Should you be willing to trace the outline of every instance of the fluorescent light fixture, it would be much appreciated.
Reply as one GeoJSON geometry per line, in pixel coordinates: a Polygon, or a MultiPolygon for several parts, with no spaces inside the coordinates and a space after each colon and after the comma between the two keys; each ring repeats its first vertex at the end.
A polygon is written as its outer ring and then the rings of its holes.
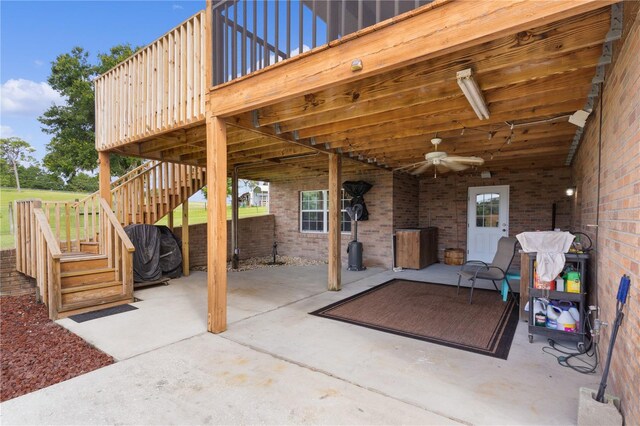
{"type": "Polygon", "coordinates": [[[457,72],[457,81],[465,96],[480,120],[487,119],[489,118],[489,111],[479,87],[473,78],[471,68],[457,72]]]}
{"type": "Polygon", "coordinates": [[[582,110],[578,110],[573,114],[569,117],[569,122],[577,126],[582,128],[585,126],[587,118],[588,118],[590,113],[586,111],[582,110]]]}

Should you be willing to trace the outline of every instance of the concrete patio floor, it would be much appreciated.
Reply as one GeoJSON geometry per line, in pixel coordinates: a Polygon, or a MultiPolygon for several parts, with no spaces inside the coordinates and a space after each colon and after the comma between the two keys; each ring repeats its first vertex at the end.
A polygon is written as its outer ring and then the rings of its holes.
{"type": "Polygon", "coordinates": [[[446,283],[455,282],[455,270],[444,265],[435,265],[425,270],[395,272],[375,269],[359,272],[343,271],[343,291],[326,292],[326,266],[284,267],[229,273],[229,331],[217,336],[206,332],[206,273],[195,272],[189,277],[171,281],[170,285],[144,289],[136,292],[138,310],[80,323],[65,319],[58,322],[120,361],[113,365],[0,404],[2,424],[105,424],[109,423],[180,424],[298,423],[325,424],[444,424],[451,423],[488,424],[575,424],[579,386],[596,387],[598,376],[585,376],[559,366],[554,358],[540,351],[545,343],[541,338],[529,345],[525,322],[518,325],[508,360],[502,360],[309,315],[311,311],[384,282],[394,277],[446,283]]]}

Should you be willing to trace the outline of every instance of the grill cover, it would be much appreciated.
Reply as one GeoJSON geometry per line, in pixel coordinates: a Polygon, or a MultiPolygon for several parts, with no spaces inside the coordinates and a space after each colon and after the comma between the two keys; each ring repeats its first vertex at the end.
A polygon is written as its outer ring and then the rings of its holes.
{"type": "Polygon", "coordinates": [[[362,213],[358,220],[359,221],[364,221],[368,220],[368,212],[363,196],[365,194],[372,188],[372,184],[364,181],[345,181],[343,184],[343,188],[349,196],[353,197],[350,202],[350,206],[353,207],[358,204],[362,205],[362,213]]]}

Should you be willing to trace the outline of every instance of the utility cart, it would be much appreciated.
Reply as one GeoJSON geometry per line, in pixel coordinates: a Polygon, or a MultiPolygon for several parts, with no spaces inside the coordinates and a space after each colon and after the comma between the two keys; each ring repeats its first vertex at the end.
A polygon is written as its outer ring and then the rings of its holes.
{"type": "MultiPolygon", "coordinates": [[[[575,342],[580,346],[586,346],[587,333],[585,320],[588,311],[587,304],[587,290],[588,286],[587,263],[590,255],[583,253],[569,253],[565,254],[565,268],[570,264],[580,275],[580,293],[573,293],[566,291],[551,290],[535,288],[534,283],[534,274],[535,270],[534,263],[536,259],[536,253],[526,253],[522,260],[528,260],[528,276],[521,278],[527,282],[529,307],[528,318],[528,333],[529,342],[532,343],[534,335],[539,335],[556,340],[561,340],[575,342]],[[534,317],[535,313],[534,304],[536,298],[544,298],[550,300],[566,301],[575,303],[580,316],[580,320],[575,331],[564,331],[537,325],[534,317]]],[[[564,290],[568,290],[566,282],[564,290]]]]}

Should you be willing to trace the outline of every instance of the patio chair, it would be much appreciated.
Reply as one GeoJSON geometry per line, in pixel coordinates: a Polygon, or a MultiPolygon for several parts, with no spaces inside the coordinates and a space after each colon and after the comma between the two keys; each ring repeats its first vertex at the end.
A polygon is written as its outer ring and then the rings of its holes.
{"type": "Polygon", "coordinates": [[[457,294],[459,294],[461,279],[464,278],[471,281],[471,286],[469,300],[469,304],[472,304],[473,291],[477,279],[485,279],[491,281],[498,292],[500,292],[496,282],[506,282],[509,287],[509,291],[513,294],[511,287],[507,278],[507,274],[510,266],[514,258],[517,243],[517,239],[513,237],[502,237],[498,242],[497,250],[493,260],[490,264],[476,260],[471,260],[464,263],[458,274],[457,294]]]}

